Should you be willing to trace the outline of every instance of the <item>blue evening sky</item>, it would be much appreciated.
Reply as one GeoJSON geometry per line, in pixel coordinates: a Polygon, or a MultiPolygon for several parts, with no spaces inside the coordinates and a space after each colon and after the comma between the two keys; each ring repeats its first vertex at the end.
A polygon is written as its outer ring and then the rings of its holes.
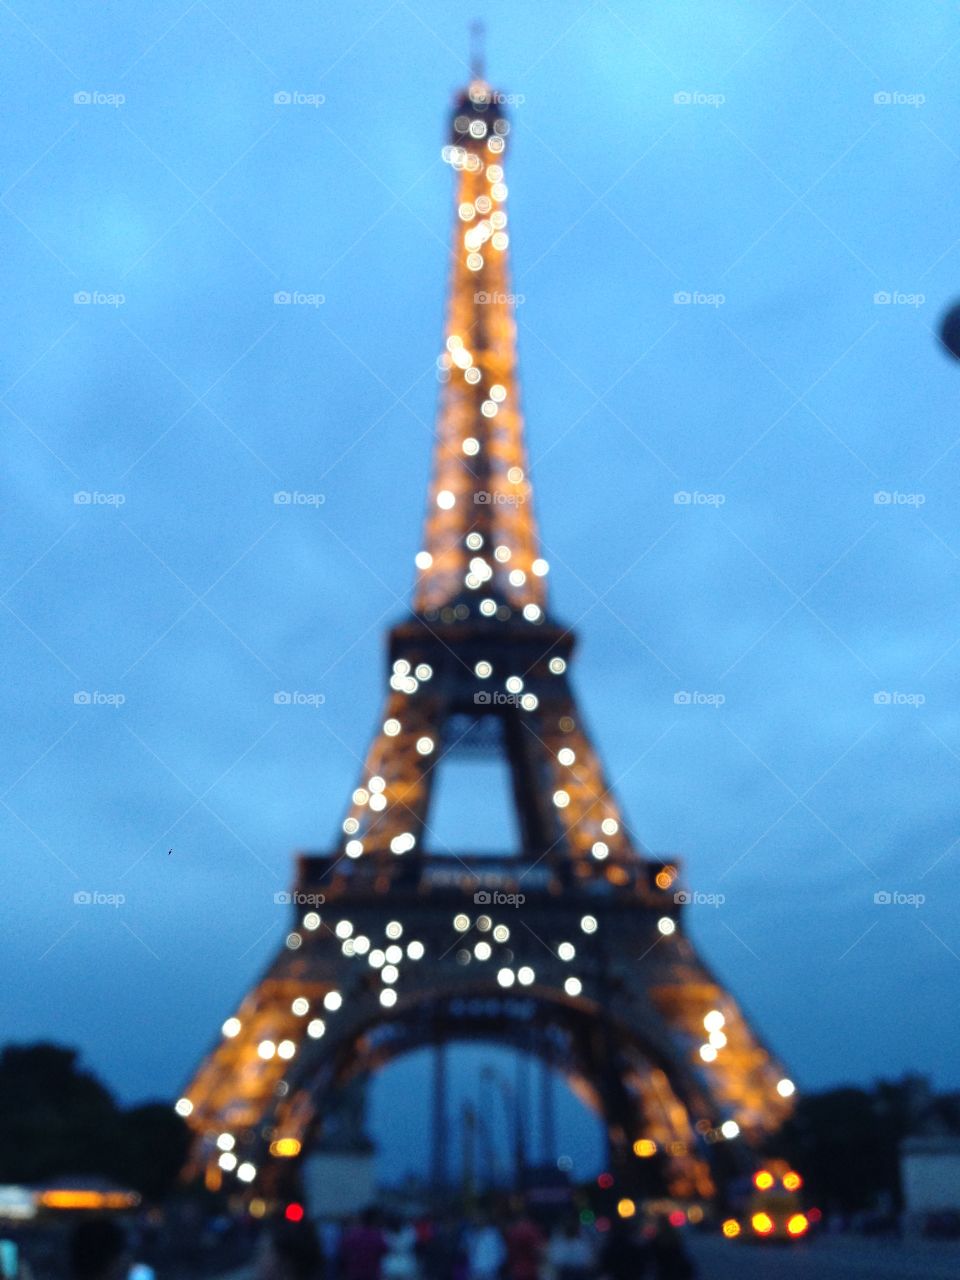
{"type": "MultiPolygon", "coordinates": [[[[451,93],[464,82],[469,9],[433,0],[302,6],[252,0],[85,4],[15,0],[0,11],[4,69],[2,435],[2,803],[5,1037],[72,1042],[124,1100],[176,1095],[217,1029],[281,942],[287,918],[272,896],[289,884],[292,852],[331,841],[378,715],[383,685],[382,631],[407,608],[429,469],[453,189],[440,155],[451,93]],[[277,689],[323,693],[323,707],[274,705],[277,689]],[[277,489],[324,494],[323,506],[274,506],[277,489]],[[125,895],[122,907],[73,905],[78,889],[125,895]],[[322,305],[274,306],[276,290],[323,294],[322,305]],[[123,706],[74,702],[77,692],[123,695],[123,706]],[[123,504],[74,502],[76,492],[123,496],[123,504]],[[279,91],[324,100],[274,104],[279,91]]],[[[507,174],[528,439],[554,612],[581,634],[574,684],[633,827],[648,849],[683,857],[691,887],[726,901],[688,909],[690,933],[805,1088],[922,1070],[941,1087],[960,1087],[943,1042],[954,1031],[960,973],[958,775],[960,372],[936,347],[937,317],[960,290],[960,15],[941,3],[764,0],[729,4],[487,0],[489,78],[517,99],[507,174]],[[923,896],[922,905],[874,904],[876,892],[923,896]],[[678,692],[724,696],[722,706],[674,700],[678,692]]],[[[378,1083],[374,1112],[387,1117],[421,1067],[407,1062],[378,1083]]],[[[445,791],[465,806],[462,844],[483,843],[484,810],[455,777],[445,791]]],[[[592,1138],[570,1107],[564,1135],[587,1151],[592,1138]]],[[[461,1092],[475,1089],[477,1057],[460,1060],[461,1092]]],[[[385,1171],[406,1167],[398,1139],[385,1171]]]]}

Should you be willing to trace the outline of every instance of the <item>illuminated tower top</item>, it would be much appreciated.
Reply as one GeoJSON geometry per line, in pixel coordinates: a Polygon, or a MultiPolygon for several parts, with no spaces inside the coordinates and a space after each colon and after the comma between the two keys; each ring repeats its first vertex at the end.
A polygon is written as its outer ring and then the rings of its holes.
{"type": "Polygon", "coordinates": [[[456,175],[451,275],[444,349],[438,362],[442,382],[432,479],[423,546],[417,557],[418,574],[414,610],[431,620],[521,617],[535,624],[545,615],[547,563],[540,557],[524,441],[516,352],[516,326],[508,260],[509,239],[504,162],[510,128],[499,94],[480,76],[479,60],[474,61],[475,77],[454,103],[449,141],[442,153],[456,175]]]}

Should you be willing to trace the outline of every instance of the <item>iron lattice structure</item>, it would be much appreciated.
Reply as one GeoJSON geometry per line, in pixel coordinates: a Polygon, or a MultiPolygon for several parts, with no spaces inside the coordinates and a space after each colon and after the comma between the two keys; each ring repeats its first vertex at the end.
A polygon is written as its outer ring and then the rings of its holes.
{"type": "Polygon", "coordinates": [[[510,129],[498,95],[479,77],[457,99],[445,154],[456,182],[451,280],[433,475],[412,616],[390,631],[387,702],[332,853],[299,858],[287,943],[232,1017],[177,1106],[196,1132],[193,1168],[248,1183],[266,1181],[286,1156],[310,1149],[336,1111],[337,1097],[391,1059],[421,1045],[473,1037],[530,1047],[556,1065],[606,1124],[614,1166],[638,1186],[649,1169],[677,1195],[704,1196],[789,1114],[793,1087],[729,994],[702,962],[683,929],[677,865],[648,857],[632,838],[577,707],[567,672],[575,640],[549,616],[528,475],[518,388],[514,309],[510,288],[504,159],[510,129]],[[457,744],[504,753],[512,780],[521,845],[513,857],[494,857],[479,849],[459,859],[430,851],[429,810],[436,765],[457,744]]]}

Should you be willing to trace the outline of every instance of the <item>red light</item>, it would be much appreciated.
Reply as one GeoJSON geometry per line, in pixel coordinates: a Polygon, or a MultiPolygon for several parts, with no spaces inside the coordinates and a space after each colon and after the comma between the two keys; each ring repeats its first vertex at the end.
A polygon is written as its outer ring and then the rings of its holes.
{"type": "Polygon", "coordinates": [[[684,1225],[686,1221],[686,1214],[681,1210],[674,1210],[669,1214],[668,1219],[671,1226],[676,1227],[680,1227],[684,1225]]]}
{"type": "Polygon", "coordinates": [[[611,1226],[610,1219],[605,1217],[596,1218],[595,1225],[596,1232],[604,1233],[609,1231],[611,1226]]]}
{"type": "Polygon", "coordinates": [[[817,1223],[822,1219],[822,1214],[819,1208],[812,1208],[807,1211],[808,1221],[813,1224],[817,1223]]]}
{"type": "Polygon", "coordinates": [[[609,1173],[606,1172],[599,1175],[597,1179],[598,1186],[604,1189],[607,1189],[613,1186],[614,1180],[613,1176],[609,1173]]]}
{"type": "Polygon", "coordinates": [[[294,1223],[302,1221],[304,1217],[304,1209],[302,1205],[296,1202],[292,1202],[286,1206],[285,1215],[286,1220],[294,1223]]]}

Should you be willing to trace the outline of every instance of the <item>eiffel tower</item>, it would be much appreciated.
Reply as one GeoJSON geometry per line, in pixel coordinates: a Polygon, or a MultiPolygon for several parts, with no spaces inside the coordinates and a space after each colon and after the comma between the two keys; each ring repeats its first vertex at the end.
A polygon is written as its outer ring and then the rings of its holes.
{"type": "Polygon", "coordinates": [[[538,547],[519,393],[504,162],[511,128],[498,95],[478,72],[455,101],[445,158],[455,177],[451,273],[433,473],[412,613],[388,633],[388,686],[383,713],[332,850],[298,859],[289,933],[280,952],[232,1017],[176,1107],[196,1133],[192,1167],[211,1178],[269,1187],[292,1156],[308,1152],[337,1120],[338,1101],[391,1059],[422,1046],[473,1038],[531,1049],[559,1070],[603,1120],[618,1186],[663,1187],[678,1196],[709,1196],[791,1112],[794,1086],[685,935],[678,866],[644,854],[628,827],[577,705],[568,674],[575,637],[554,620],[547,605],[547,565],[538,547]],[[453,751],[495,752],[507,760],[521,844],[513,856],[495,856],[479,847],[457,858],[431,847],[430,800],[439,761],[453,751]]]}

